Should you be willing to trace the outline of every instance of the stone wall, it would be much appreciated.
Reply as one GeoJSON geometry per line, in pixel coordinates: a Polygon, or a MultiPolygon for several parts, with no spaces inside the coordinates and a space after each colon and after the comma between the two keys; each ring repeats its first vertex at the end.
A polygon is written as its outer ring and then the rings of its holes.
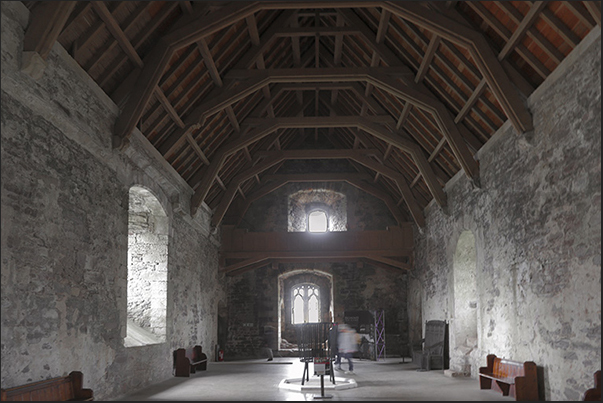
{"type": "MultiPolygon", "coordinates": [[[[409,344],[407,298],[409,276],[407,271],[393,268],[389,270],[367,264],[360,265],[354,262],[335,262],[331,263],[282,263],[271,265],[229,278],[228,297],[229,322],[225,355],[226,359],[261,357],[263,345],[277,346],[279,336],[289,342],[295,343],[295,331],[291,323],[289,289],[279,289],[279,282],[287,287],[290,282],[282,279],[295,273],[312,273],[317,271],[332,277],[332,309],[335,319],[341,322],[344,311],[385,309],[386,338],[387,355],[397,355],[405,352],[409,344]],[[264,335],[265,328],[277,330],[272,335],[264,335]]],[[[287,213],[289,195],[324,187],[345,196],[348,231],[381,230],[397,224],[387,207],[382,201],[346,183],[290,183],[252,203],[240,225],[251,231],[267,231],[286,232],[290,226],[287,213]]],[[[321,312],[327,321],[330,307],[325,306],[330,302],[330,296],[326,303],[323,299],[321,312]]],[[[317,284],[324,285],[323,280],[316,280],[317,284]]]]}
{"type": "Polygon", "coordinates": [[[225,300],[224,278],[218,275],[218,239],[209,232],[210,213],[205,205],[194,219],[188,214],[191,189],[137,131],[132,135],[131,146],[122,153],[111,148],[111,133],[118,109],[57,42],[50,53],[43,77],[36,81],[19,71],[24,31],[28,21],[28,9],[20,2],[2,2],[1,181],[2,186],[1,285],[2,303],[1,312],[2,388],[64,375],[76,369],[84,373],[84,386],[94,389],[95,400],[108,400],[172,377],[172,350],[183,345],[201,344],[211,359],[216,339],[218,302],[225,300]],[[169,220],[166,342],[133,348],[125,348],[127,302],[128,190],[135,185],[149,190],[157,198],[169,220]]]}
{"type": "MultiPolygon", "coordinates": [[[[379,199],[355,187],[344,182],[290,183],[253,202],[241,221],[240,227],[256,232],[279,232],[296,231],[306,226],[290,224],[289,213],[289,196],[298,194],[310,190],[325,189],[336,194],[345,195],[345,208],[347,231],[378,230],[384,230],[389,226],[394,226],[398,225],[386,205],[379,199]]],[[[336,229],[341,230],[342,226],[337,225],[336,229]]],[[[339,218],[340,222],[345,220],[339,218]]]]}
{"type": "MultiPolygon", "coordinates": [[[[535,128],[531,133],[517,134],[507,121],[478,154],[482,187],[473,189],[462,172],[446,186],[449,208],[448,216],[432,202],[426,211],[427,225],[424,232],[415,236],[416,269],[414,273],[422,287],[420,300],[411,297],[412,310],[421,309],[423,322],[430,319],[447,319],[451,325],[451,353],[463,346],[453,336],[467,330],[456,328],[455,305],[461,296],[454,296],[455,255],[462,232],[470,231],[475,238],[477,298],[477,350],[470,358],[472,376],[476,377],[477,367],[485,365],[488,353],[520,361],[533,360],[539,366],[543,382],[542,387],[546,400],[581,400],[584,391],[592,386],[593,373],[601,366],[601,52],[600,29],[596,28],[528,100],[535,128]]],[[[422,331],[416,320],[411,320],[411,337],[418,337],[422,331]]]]}
{"type": "MultiPolygon", "coordinates": [[[[385,313],[386,341],[386,354],[395,356],[404,353],[408,345],[408,315],[406,306],[408,282],[408,273],[397,269],[387,270],[366,264],[360,267],[355,263],[282,263],[276,265],[263,267],[249,272],[231,277],[229,282],[228,316],[229,320],[225,356],[227,360],[262,357],[262,346],[270,346],[276,348],[279,336],[290,343],[296,344],[295,330],[291,323],[289,288],[279,289],[279,281],[286,286],[289,282],[280,280],[281,276],[287,276],[292,273],[317,271],[332,276],[332,291],[321,288],[321,294],[332,294],[334,316],[341,324],[345,311],[370,310],[383,309],[385,313]],[[275,330],[269,335],[264,334],[266,327],[275,330]]],[[[322,299],[323,309],[327,311],[327,316],[323,320],[328,321],[328,308],[322,299]]],[[[287,345],[281,344],[281,348],[286,349],[287,345]]],[[[317,282],[322,286],[325,282],[317,282]]]]}

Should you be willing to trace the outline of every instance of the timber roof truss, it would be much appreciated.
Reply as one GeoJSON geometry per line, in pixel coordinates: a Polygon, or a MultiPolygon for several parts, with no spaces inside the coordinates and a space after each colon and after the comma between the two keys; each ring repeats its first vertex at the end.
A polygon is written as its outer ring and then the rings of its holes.
{"type": "Polygon", "coordinates": [[[460,171],[479,187],[479,164],[473,156],[508,119],[519,135],[532,130],[532,118],[525,101],[591,30],[601,24],[601,1],[306,1],[302,2],[103,1],[52,2],[25,1],[32,14],[24,41],[24,53],[45,59],[57,40],[121,109],[112,133],[114,148],[127,148],[132,131],[137,128],[193,189],[191,215],[205,202],[214,212],[211,225],[217,226],[229,218],[228,212],[232,205],[245,206],[283,183],[299,180],[345,181],[382,199],[399,222],[412,221],[421,228],[424,224],[423,209],[433,200],[444,209],[447,202],[443,186],[460,171]],[[339,159],[349,162],[351,173],[316,174],[304,178],[278,172],[286,160],[339,159]],[[320,137],[330,145],[328,150],[314,147],[320,137]]]}

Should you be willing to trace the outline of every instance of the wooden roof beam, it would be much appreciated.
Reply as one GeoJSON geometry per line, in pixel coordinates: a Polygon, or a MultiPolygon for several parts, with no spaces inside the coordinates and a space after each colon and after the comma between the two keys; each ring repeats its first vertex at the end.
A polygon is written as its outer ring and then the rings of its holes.
{"type": "Polygon", "coordinates": [[[109,31],[117,41],[122,49],[134,63],[140,68],[142,68],[144,64],[142,60],[121,28],[116,20],[106,6],[103,1],[94,1],[92,4],[94,9],[105,24],[109,31]]]}
{"type": "Polygon", "coordinates": [[[129,136],[139,120],[172,55],[176,50],[191,44],[208,35],[214,33],[251,14],[259,9],[258,3],[242,3],[236,2],[208,15],[204,15],[194,18],[195,14],[182,16],[180,21],[174,23],[177,28],[181,22],[194,20],[182,27],[174,30],[158,40],[155,46],[145,59],[144,66],[123,109],[116,120],[113,139],[113,147],[121,149],[129,145],[129,136]]]}
{"type": "Polygon", "coordinates": [[[62,1],[58,2],[38,2],[30,14],[30,20],[23,39],[23,52],[21,66],[21,70],[36,80],[42,77],[46,64],[46,60],[54,44],[58,38],[76,4],[76,1],[62,1]]]}
{"type": "MultiPolygon", "coordinates": [[[[260,41],[261,41],[257,27],[257,23],[254,15],[249,15],[246,19],[247,24],[250,37],[253,45],[259,45],[260,41]]],[[[265,70],[265,61],[263,55],[260,55],[256,62],[258,70],[265,70]]],[[[270,90],[268,86],[262,87],[263,94],[266,99],[270,99],[271,97],[270,90]]],[[[268,116],[273,117],[275,116],[273,107],[271,102],[268,106],[268,116]]]]}
{"type": "MultiPolygon", "coordinates": [[[[191,201],[191,215],[195,214],[199,206],[205,198],[226,157],[262,138],[271,132],[280,128],[342,127],[358,127],[411,153],[424,177],[435,198],[441,206],[446,206],[446,198],[433,173],[429,164],[425,159],[419,147],[413,142],[388,132],[365,117],[331,116],[329,117],[306,117],[266,119],[263,124],[247,135],[232,141],[222,146],[214,155],[214,159],[205,172],[202,180],[191,201]]],[[[424,219],[405,180],[401,176],[397,176],[398,185],[409,207],[420,227],[424,219]]],[[[366,166],[367,160],[357,161],[366,166]]],[[[375,165],[371,164],[371,170],[375,165]]]]}
{"type": "MultiPolygon", "coordinates": [[[[389,124],[391,132],[389,132],[382,127],[372,123],[366,117],[358,118],[357,127],[374,136],[386,142],[389,146],[394,146],[408,153],[417,167],[433,197],[441,208],[445,209],[447,205],[447,198],[435,175],[420,146],[415,142],[403,131],[394,129],[389,124]]],[[[406,190],[406,180],[401,176],[393,177],[389,175],[385,175],[398,182],[399,179],[402,183],[398,184],[402,194],[411,197],[410,189],[406,190]]],[[[411,202],[408,209],[417,207],[411,202]]],[[[385,162],[386,154],[382,158],[383,163],[385,162]]],[[[380,174],[383,172],[374,170],[380,174]]],[[[382,111],[381,106],[378,111],[382,111]]],[[[358,162],[363,163],[356,159],[354,159],[358,162]]]]}
{"type": "MultiPolygon", "coordinates": [[[[507,42],[509,41],[512,35],[511,31],[503,24],[484,6],[481,3],[471,2],[466,3],[502,38],[507,42]]],[[[544,80],[550,73],[550,70],[524,46],[521,44],[517,44],[514,49],[544,80]]]]}
{"type": "MultiPolygon", "coordinates": [[[[257,34],[257,28],[250,28],[250,36],[252,39],[252,44],[257,43],[258,39],[260,43],[253,46],[242,56],[234,67],[234,69],[242,68],[247,69],[251,67],[258,59],[262,59],[259,63],[263,69],[263,52],[275,37],[276,33],[288,23],[295,14],[294,10],[287,10],[278,17],[260,38],[257,34]]],[[[219,99],[219,95],[222,91],[218,90],[212,92],[206,97],[207,101],[203,103],[190,112],[186,120],[185,127],[175,131],[160,147],[160,152],[164,155],[170,154],[181,142],[185,134],[192,128],[201,122],[210,114],[215,112],[207,113],[203,113],[207,104],[219,99]]],[[[235,99],[219,108],[220,109],[230,107],[231,104],[243,98],[256,90],[254,89],[248,93],[244,93],[241,97],[235,99]]],[[[267,86],[270,83],[263,84],[264,98],[271,99],[270,92],[267,86]]],[[[272,101],[269,101],[266,105],[269,115],[273,116],[272,101]]],[[[254,15],[252,13],[245,17],[249,28],[250,24],[254,23],[255,19],[248,19],[254,15]]],[[[234,84],[234,80],[230,80],[230,84],[223,87],[225,90],[234,84]]],[[[211,61],[213,65],[213,59],[211,61]]]]}
{"type": "Polygon", "coordinates": [[[471,53],[480,71],[487,81],[494,94],[508,117],[517,131],[521,133],[533,130],[533,124],[531,115],[516,89],[508,85],[509,78],[507,74],[482,35],[475,31],[438,12],[425,8],[414,2],[392,2],[388,1],[383,3],[382,7],[399,16],[427,29],[444,38],[467,48],[471,53]]]}
{"type": "MultiPolygon", "coordinates": [[[[384,44],[377,43],[375,35],[365,23],[351,10],[339,10],[348,22],[362,31],[362,35],[367,43],[389,65],[398,67],[406,74],[402,76],[405,83],[404,94],[391,92],[394,85],[400,87],[396,82],[388,77],[380,76],[381,85],[375,85],[415,105],[429,111],[438,119],[442,131],[467,177],[472,181],[475,186],[479,186],[479,165],[470,152],[462,136],[460,127],[453,121],[447,107],[424,86],[409,77],[415,77],[411,70],[384,44]],[[384,78],[390,85],[383,85],[384,78]]],[[[371,84],[371,80],[366,81],[371,84]]]]}
{"type": "Polygon", "coordinates": [[[590,14],[596,22],[599,27],[601,26],[601,2],[599,1],[584,1],[583,3],[584,5],[587,9],[590,14]]]}
{"type": "MultiPolygon", "coordinates": [[[[424,227],[424,218],[421,210],[416,202],[404,177],[401,173],[389,168],[370,158],[367,156],[375,154],[375,150],[357,149],[358,150],[346,149],[340,150],[285,150],[277,152],[259,152],[259,156],[268,156],[268,161],[276,161],[274,164],[286,159],[341,159],[346,158],[357,162],[395,181],[397,184],[415,221],[419,227],[424,227]]],[[[220,207],[219,212],[222,216],[225,212],[232,200],[223,199],[224,204],[220,207]]],[[[245,180],[247,176],[257,171],[253,170],[243,174],[237,179],[240,181],[245,180]]],[[[218,225],[222,218],[215,215],[214,226],[218,225]]],[[[233,182],[232,187],[238,186],[237,182],[233,182]]]]}
{"type": "Polygon", "coordinates": [[[528,12],[511,36],[501,51],[498,55],[498,59],[501,60],[505,58],[517,45],[521,40],[528,30],[539,16],[542,11],[547,5],[545,1],[534,1],[528,12]]]}
{"type": "Polygon", "coordinates": [[[366,75],[374,71],[381,71],[389,73],[399,73],[399,69],[378,68],[374,70],[364,68],[356,69],[339,68],[311,69],[297,68],[299,69],[272,69],[259,71],[239,70],[232,70],[226,77],[246,78],[239,86],[229,89],[226,85],[224,90],[213,92],[207,97],[207,101],[197,106],[185,119],[185,127],[177,130],[159,147],[159,151],[165,156],[171,153],[182,142],[187,131],[202,124],[207,117],[246,97],[259,89],[272,83],[304,83],[309,81],[322,82],[351,82],[364,79],[366,75]]]}
{"type": "MultiPolygon", "coordinates": [[[[144,42],[169,16],[177,6],[177,2],[170,2],[163,7],[161,12],[154,16],[152,20],[146,25],[144,30],[139,33],[133,41],[133,45],[135,49],[141,46],[144,42]]],[[[121,108],[128,97],[141,72],[141,69],[134,69],[116,90],[110,95],[115,103],[121,108]]],[[[107,82],[129,59],[128,55],[122,54],[99,79],[100,86],[103,87],[107,82]]],[[[129,26],[126,24],[124,30],[127,31],[129,26]]]]}

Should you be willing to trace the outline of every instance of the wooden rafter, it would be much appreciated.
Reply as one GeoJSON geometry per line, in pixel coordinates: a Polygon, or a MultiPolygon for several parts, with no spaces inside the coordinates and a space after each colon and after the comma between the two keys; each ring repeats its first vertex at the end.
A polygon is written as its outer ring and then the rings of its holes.
{"type": "MultiPolygon", "coordinates": [[[[286,118],[267,119],[256,129],[243,139],[237,139],[225,145],[217,151],[214,159],[205,174],[191,201],[191,214],[195,214],[196,210],[207,195],[210,187],[227,156],[241,149],[244,144],[250,144],[262,138],[271,132],[280,128],[345,127],[358,127],[379,138],[386,139],[393,144],[412,153],[419,153],[416,144],[405,139],[394,135],[373,123],[367,117],[353,117],[331,116],[326,117],[286,118]]],[[[395,180],[415,220],[421,228],[424,224],[424,217],[405,179],[401,174],[363,157],[352,158],[362,164],[395,180]]],[[[427,161],[419,165],[420,169],[428,170],[427,161]]],[[[434,190],[439,198],[443,198],[443,193],[440,187],[439,192],[434,190]]],[[[219,212],[226,211],[223,206],[219,212]]],[[[226,203],[230,204],[230,200],[226,199],[226,203]]]]}
{"type": "Polygon", "coordinates": [[[44,38],[38,34],[38,46],[58,40],[116,103],[120,110],[114,129],[114,146],[126,146],[130,130],[136,125],[195,191],[193,206],[203,202],[215,209],[211,225],[219,225],[232,202],[243,203],[267,177],[278,172],[284,160],[273,161],[257,152],[270,150],[274,152],[309,146],[304,139],[322,136],[336,148],[375,152],[346,160],[358,173],[372,175],[369,183],[390,195],[395,204],[415,203],[407,209],[416,223],[431,198],[443,207],[447,202],[442,187],[460,168],[476,184],[479,179],[479,165],[473,156],[507,118],[520,133],[532,123],[524,101],[590,30],[600,27],[600,2],[478,2],[317,1],[307,2],[181,2],[157,2],[96,2],[76,3],[70,12],[33,22],[45,2],[27,2],[32,20],[25,33],[24,51],[35,30],[61,24],[65,27],[44,38]],[[313,123],[288,125],[283,116],[296,116],[313,123]],[[332,122],[346,118],[355,123],[339,126],[332,122]],[[325,119],[332,114],[331,124],[310,118],[325,119]],[[269,129],[266,118],[276,124],[269,129]]]}
{"type": "Polygon", "coordinates": [[[174,51],[193,43],[207,35],[218,31],[238,20],[254,13],[259,8],[257,3],[238,3],[226,6],[220,10],[200,17],[193,22],[186,25],[169,33],[159,40],[156,45],[145,59],[144,67],[137,79],[130,97],[116,121],[114,130],[113,143],[114,148],[122,148],[126,146],[131,132],[140,118],[145,107],[160,79],[166,66],[174,51]]]}
{"type": "Polygon", "coordinates": [[[532,117],[516,89],[506,84],[508,80],[507,74],[482,35],[472,29],[453,20],[440,13],[429,10],[413,2],[384,2],[383,7],[395,14],[407,19],[415,24],[423,27],[448,40],[466,48],[470,51],[481,72],[487,81],[498,101],[518,132],[522,133],[533,130],[532,117]]]}
{"type": "Polygon", "coordinates": [[[356,69],[336,68],[326,68],[324,69],[291,69],[269,70],[259,72],[241,71],[237,73],[249,77],[242,84],[229,91],[225,91],[196,108],[197,113],[189,115],[186,122],[187,127],[176,131],[160,149],[163,155],[169,154],[182,140],[187,131],[191,127],[200,125],[206,117],[247,96],[270,83],[287,82],[301,82],[314,81],[319,82],[330,81],[347,82],[364,80],[413,104],[434,114],[440,124],[442,131],[449,142],[467,175],[472,181],[477,181],[479,176],[477,163],[466,147],[459,129],[445,106],[438,101],[434,101],[434,97],[422,90],[401,85],[387,74],[397,70],[390,68],[360,68],[356,69]]]}
{"type": "Polygon", "coordinates": [[[94,9],[105,24],[107,28],[117,41],[122,49],[135,64],[140,68],[143,66],[143,62],[124,32],[119,25],[103,1],[93,1],[92,3],[94,9]]]}
{"type": "Polygon", "coordinates": [[[584,1],[583,3],[592,17],[599,26],[601,26],[601,2],[599,1],[584,1]]]}

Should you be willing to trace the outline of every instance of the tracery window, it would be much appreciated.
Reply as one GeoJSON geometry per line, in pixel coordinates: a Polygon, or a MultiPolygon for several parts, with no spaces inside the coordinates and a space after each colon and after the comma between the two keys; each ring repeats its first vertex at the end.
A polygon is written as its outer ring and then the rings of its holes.
{"type": "Polygon", "coordinates": [[[299,284],[293,287],[292,288],[291,293],[292,324],[308,323],[314,323],[319,322],[320,314],[320,288],[314,284],[306,283],[304,284],[299,284]]]}

